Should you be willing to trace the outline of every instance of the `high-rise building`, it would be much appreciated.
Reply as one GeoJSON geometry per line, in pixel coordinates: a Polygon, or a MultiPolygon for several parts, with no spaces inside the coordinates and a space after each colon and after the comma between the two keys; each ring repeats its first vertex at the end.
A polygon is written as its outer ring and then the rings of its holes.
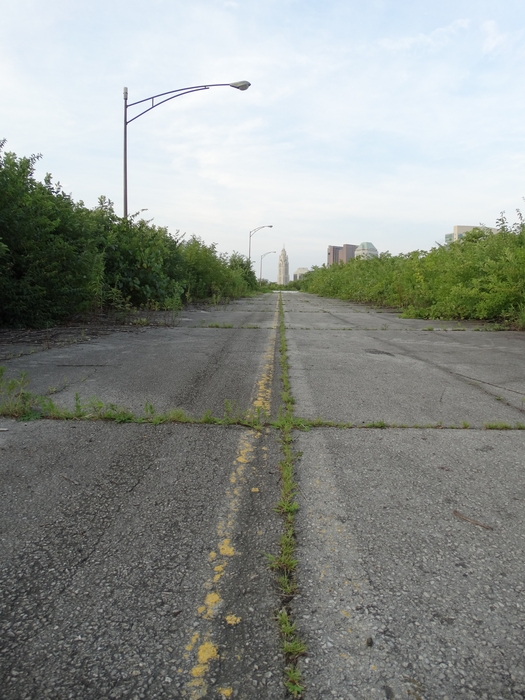
{"type": "Polygon", "coordinates": [[[327,257],[327,266],[340,262],[345,263],[354,258],[357,245],[345,244],[341,246],[328,246],[327,257]]]}
{"type": "MultiPolygon", "coordinates": [[[[449,243],[455,241],[457,241],[464,237],[465,233],[466,233],[477,227],[475,226],[457,225],[453,227],[453,233],[447,234],[445,236],[445,243],[449,243]]],[[[489,228],[493,233],[497,233],[498,229],[496,228],[489,228]]]]}
{"type": "Polygon", "coordinates": [[[278,272],[277,283],[283,285],[289,284],[289,263],[287,254],[283,244],[283,248],[279,257],[278,266],[278,272]]]}
{"type": "Polygon", "coordinates": [[[297,269],[293,275],[293,280],[296,281],[300,280],[308,271],[308,268],[301,267],[297,269]]]}

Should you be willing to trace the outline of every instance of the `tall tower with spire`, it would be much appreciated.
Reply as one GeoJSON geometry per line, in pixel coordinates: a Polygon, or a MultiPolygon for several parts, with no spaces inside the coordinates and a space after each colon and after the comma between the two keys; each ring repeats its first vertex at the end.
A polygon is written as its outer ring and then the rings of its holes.
{"type": "Polygon", "coordinates": [[[280,255],[278,263],[278,272],[277,283],[283,285],[289,284],[289,264],[288,257],[283,243],[283,248],[280,255]]]}

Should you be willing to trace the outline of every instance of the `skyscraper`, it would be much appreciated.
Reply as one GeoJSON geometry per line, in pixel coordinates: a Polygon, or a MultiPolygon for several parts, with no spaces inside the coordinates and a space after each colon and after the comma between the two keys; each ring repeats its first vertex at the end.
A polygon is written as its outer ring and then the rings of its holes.
{"type": "Polygon", "coordinates": [[[297,281],[302,279],[307,272],[309,271],[308,268],[303,267],[299,267],[293,275],[293,281],[297,281]]]}
{"type": "Polygon", "coordinates": [[[289,283],[289,263],[287,254],[283,244],[283,248],[279,257],[278,266],[278,274],[277,283],[280,284],[285,285],[289,283]]]}
{"type": "Polygon", "coordinates": [[[327,266],[340,262],[345,263],[354,258],[357,246],[350,244],[345,244],[341,246],[328,246],[327,257],[327,266]]]}

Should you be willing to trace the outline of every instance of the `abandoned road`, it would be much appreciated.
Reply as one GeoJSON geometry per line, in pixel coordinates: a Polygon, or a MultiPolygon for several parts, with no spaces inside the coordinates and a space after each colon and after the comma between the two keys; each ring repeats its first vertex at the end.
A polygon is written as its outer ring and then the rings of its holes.
{"type": "Polygon", "coordinates": [[[130,327],[95,336],[87,329],[73,343],[33,345],[20,339],[13,354],[2,361],[9,379],[27,371],[30,390],[78,417],[18,421],[0,417],[0,635],[0,696],[5,699],[196,698],[282,699],[289,697],[295,677],[305,699],[525,699],[525,411],[525,333],[491,331],[491,325],[402,319],[395,312],[285,291],[220,306],[182,310],[171,327],[130,327]],[[285,524],[277,505],[283,497],[282,464],[287,458],[283,416],[288,416],[295,474],[296,591],[285,596],[266,555],[277,556],[285,524]],[[303,655],[283,654],[283,636],[307,645],[303,655]],[[283,610],[296,629],[286,637],[283,610]],[[283,367],[293,401],[283,391],[283,367]]]}

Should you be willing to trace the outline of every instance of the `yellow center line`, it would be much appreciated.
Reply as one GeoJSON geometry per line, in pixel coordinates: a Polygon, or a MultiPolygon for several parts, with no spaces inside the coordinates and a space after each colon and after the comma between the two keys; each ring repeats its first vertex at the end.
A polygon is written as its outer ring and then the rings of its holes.
{"type": "MultiPolygon", "coordinates": [[[[185,685],[185,696],[195,700],[206,697],[208,690],[206,675],[210,668],[212,661],[219,659],[219,650],[212,637],[212,621],[219,613],[223,607],[223,602],[220,592],[220,583],[233,556],[241,556],[235,551],[233,540],[237,513],[239,509],[242,494],[241,487],[246,481],[245,473],[247,465],[254,459],[256,442],[262,433],[250,430],[240,436],[232,471],[229,478],[230,486],[225,495],[226,505],[226,515],[217,523],[217,532],[218,540],[216,550],[210,552],[208,558],[213,572],[204,585],[206,592],[203,604],[196,609],[198,614],[203,620],[210,621],[203,633],[195,632],[186,648],[185,658],[193,657],[194,663],[190,672],[191,678],[185,685]]],[[[263,359],[264,363],[261,376],[256,383],[256,394],[252,406],[270,414],[274,365],[274,357],[278,316],[278,304],[277,302],[272,333],[263,359]]],[[[231,611],[226,611],[225,620],[229,625],[236,626],[242,619],[231,611]]],[[[233,691],[231,687],[217,688],[218,697],[229,698],[233,691]]]]}

